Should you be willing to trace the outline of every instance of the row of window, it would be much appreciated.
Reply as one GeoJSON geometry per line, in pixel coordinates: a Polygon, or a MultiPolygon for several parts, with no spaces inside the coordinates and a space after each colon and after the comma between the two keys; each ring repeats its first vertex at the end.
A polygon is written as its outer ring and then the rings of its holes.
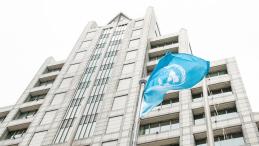
{"type": "Polygon", "coordinates": [[[27,101],[27,102],[36,101],[41,100],[39,99],[44,99],[46,95],[47,94],[33,95],[29,94],[27,101]]]}
{"type": "MultiPolygon", "coordinates": [[[[96,45],[96,49],[104,48],[106,44],[107,43],[101,43],[96,45]]],[[[110,34],[105,34],[108,35],[110,34]]]]}
{"type": "Polygon", "coordinates": [[[103,77],[105,78],[96,79],[94,85],[94,86],[98,86],[103,85],[108,83],[109,79],[109,77],[103,77]]]}
{"type": "Polygon", "coordinates": [[[101,34],[100,37],[100,39],[107,38],[108,38],[110,34],[101,34]]]}
{"type": "Polygon", "coordinates": [[[118,52],[118,50],[113,51],[107,52],[105,54],[105,57],[109,57],[116,56],[118,52]]]}
{"type": "MultiPolygon", "coordinates": [[[[212,121],[216,121],[215,122],[219,121],[233,118],[238,117],[238,113],[235,105],[231,105],[231,106],[229,105],[225,107],[224,107],[224,103],[223,105],[215,105],[211,106],[211,117],[212,121]],[[223,106],[224,108],[222,108],[223,106]]],[[[194,124],[197,125],[206,123],[205,122],[205,114],[203,109],[202,112],[196,113],[195,114],[195,109],[192,111],[194,111],[193,116],[194,120],[194,124]]]]}
{"type": "Polygon", "coordinates": [[[22,112],[18,113],[17,117],[14,119],[25,119],[33,117],[37,112],[37,110],[34,110],[30,111],[22,112]]]}
{"type": "Polygon", "coordinates": [[[90,83],[90,81],[86,81],[84,82],[80,82],[78,86],[78,89],[81,89],[89,87],[90,83]]]}
{"type": "Polygon", "coordinates": [[[7,134],[6,139],[16,139],[21,137],[26,133],[27,129],[28,128],[24,129],[21,129],[13,131],[9,131],[7,134]]]}
{"type": "MultiPolygon", "coordinates": [[[[208,96],[209,94],[210,98],[215,98],[218,96],[212,96],[215,95],[226,93],[232,93],[232,89],[229,85],[229,87],[224,87],[217,89],[212,89],[209,91],[208,92],[208,96]]],[[[203,96],[203,95],[202,91],[194,92],[193,93],[193,88],[192,91],[192,98],[194,102],[197,101],[201,101],[203,96]]]]}
{"type": "Polygon", "coordinates": [[[115,41],[110,41],[109,46],[113,46],[118,45],[121,43],[121,40],[113,40],[115,41]]]}
{"type": "MultiPolygon", "coordinates": [[[[156,110],[158,109],[171,107],[174,106],[172,105],[179,102],[179,94],[174,97],[172,98],[167,98],[163,100],[163,102],[153,109],[156,110]]],[[[213,95],[227,93],[232,92],[232,91],[231,87],[222,87],[224,88],[210,90],[209,95],[213,95]]],[[[200,91],[201,92],[196,93],[198,92],[192,92],[192,98],[194,102],[199,101],[203,100],[202,99],[201,96],[202,98],[202,92],[200,91]]]]}
{"type": "MultiPolygon", "coordinates": [[[[101,100],[103,96],[103,94],[95,96],[90,96],[88,100],[94,101],[95,98],[95,101],[101,100]]],[[[101,67],[101,70],[106,70],[113,67],[112,66],[113,63],[109,63],[111,64],[106,64],[101,67]]],[[[95,84],[102,83],[101,79],[97,79],[95,83],[95,84]]],[[[138,44],[137,42],[140,40],[133,40],[131,44],[138,44]]],[[[116,98],[117,100],[115,100],[115,103],[118,99],[123,99],[121,97],[119,98],[120,97],[116,98]]],[[[115,56],[113,55],[109,55],[108,53],[108,56],[115,56]]],[[[113,119],[110,119],[110,121],[113,121],[113,119]]],[[[119,41],[115,41],[113,42],[117,42],[119,41]]],[[[110,54],[113,52],[109,52],[110,54]]],[[[115,53],[114,53],[115,55],[117,54],[115,53]]],[[[118,117],[119,119],[121,118],[119,117],[118,117]]],[[[117,45],[119,44],[114,44],[117,45]]],[[[113,51],[116,52],[118,51],[113,51]]],[[[114,129],[113,127],[112,129],[114,129]]],[[[110,131],[109,129],[108,131],[110,131]]],[[[135,55],[134,56],[135,58],[135,55]]]]}
{"type": "Polygon", "coordinates": [[[149,124],[142,125],[140,126],[140,130],[139,135],[140,135],[157,134],[161,132],[172,131],[170,130],[178,129],[180,125],[179,124],[179,116],[177,119],[173,119],[162,121],[157,122],[149,124]]]}
{"type": "Polygon", "coordinates": [[[80,129],[82,129],[76,133],[75,139],[80,139],[85,137],[89,137],[92,136],[96,125],[96,122],[97,114],[92,114],[94,115],[86,115],[82,116],[80,121],[79,128],[80,129]]]}
{"type": "Polygon", "coordinates": [[[95,54],[91,56],[90,59],[91,60],[98,60],[101,56],[101,54],[95,54]]]}
{"type": "MultiPolygon", "coordinates": [[[[123,32],[119,32],[122,34],[118,35],[117,33],[113,35],[106,51],[104,61],[103,59],[100,71],[101,70],[98,74],[94,84],[95,86],[99,86],[99,88],[93,88],[91,95],[88,99],[87,103],[88,103],[84,113],[85,115],[83,116],[87,117],[89,115],[93,115],[97,114],[98,108],[101,107],[102,103],[102,99],[104,94],[104,90],[107,85],[112,67],[114,63],[113,62],[117,54],[119,45],[123,36],[123,32]]],[[[80,133],[84,132],[84,135],[80,134],[75,138],[78,139],[91,136],[91,132],[89,133],[90,130],[87,130],[83,128],[91,129],[92,132],[95,128],[95,122],[87,122],[89,123],[84,123],[78,128],[77,132],[80,133]]],[[[121,124],[121,122],[116,122],[117,118],[122,119],[121,115],[120,117],[112,118],[111,118],[108,123],[108,128],[105,132],[111,132],[116,131],[118,130],[117,126],[121,124]],[[110,123],[113,123],[115,127],[110,127],[113,125],[110,123]]],[[[115,28],[115,32],[122,31],[126,30],[126,25],[122,25],[124,26],[119,26],[115,28]]]]}
{"type": "Polygon", "coordinates": [[[179,98],[177,95],[177,97],[166,99],[163,100],[162,103],[155,107],[153,110],[157,110],[165,108],[173,107],[175,103],[178,103],[179,102],[179,98]]]}
{"type": "MultiPolygon", "coordinates": [[[[140,130],[139,134],[142,135],[158,133],[168,131],[179,128],[179,117],[175,118],[177,119],[173,119],[162,121],[157,122],[143,125],[140,126],[140,130]]],[[[212,120],[214,120],[218,121],[223,120],[230,119],[234,117],[237,117],[238,115],[236,107],[234,103],[225,103],[223,104],[211,106],[211,116],[212,120]]],[[[205,117],[204,110],[201,111],[203,112],[197,112],[198,109],[194,109],[193,112],[193,117],[195,126],[196,125],[205,123],[205,117]]],[[[167,101],[171,101],[170,99],[167,101]]]]}
{"type": "MultiPolygon", "coordinates": [[[[87,64],[86,70],[81,78],[80,82],[77,89],[74,94],[73,99],[82,99],[85,91],[86,89],[89,85],[91,77],[95,69],[97,62],[97,60],[101,57],[101,53],[103,52],[102,48],[104,48],[104,44],[108,43],[105,41],[107,40],[112,29],[113,28],[107,28],[101,33],[102,37],[99,37],[98,41],[96,45],[93,53],[90,58],[89,62],[87,64]]],[[[68,139],[69,135],[73,122],[70,122],[69,125],[71,126],[65,126],[67,127],[62,126],[59,128],[56,134],[54,141],[54,143],[62,143],[64,142],[68,139]]],[[[67,120],[72,119],[74,119],[76,116],[79,110],[78,109],[80,108],[80,104],[74,104],[73,106],[71,101],[67,110],[64,118],[62,121],[63,125],[67,120]]]]}
{"type": "Polygon", "coordinates": [[[107,63],[109,64],[105,64],[101,65],[100,70],[108,70],[112,68],[114,63],[107,63]]]}
{"type": "Polygon", "coordinates": [[[87,100],[87,104],[88,104],[96,102],[102,101],[103,97],[104,94],[100,94],[96,95],[90,96],[89,97],[87,100]]]}
{"type": "MultiPolygon", "coordinates": [[[[94,88],[91,93],[91,96],[88,98],[87,102],[88,104],[85,110],[85,115],[81,118],[88,117],[90,118],[89,114],[90,115],[95,115],[97,112],[98,107],[100,107],[101,103],[104,93],[105,84],[108,82],[109,76],[110,73],[113,65],[113,61],[117,53],[117,49],[121,41],[122,35],[124,33],[120,32],[125,30],[125,26],[120,26],[116,28],[114,33],[112,37],[106,52],[105,57],[102,63],[101,67],[100,72],[98,72],[97,78],[95,81],[94,85],[100,85],[100,88],[94,88]]],[[[88,131],[93,131],[95,127],[95,122],[89,122],[85,123],[80,122],[82,123],[79,127],[77,133],[76,139],[78,139],[91,136],[91,132],[88,131]]],[[[121,123],[122,116],[117,116],[119,117],[110,118],[108,124],[106,132],[108,133],[118,131],[118,128],[121,123]]]]}
{"type": "MultiPolygon", "coordinates": [[[[244,138],[242,132],[239,132],[235,133],[227,133],[222,135],[214,136],[214,145],[217,146],[240,146],[245,144],[244,138]]],[[[208,139],[205,138],[201,139],[195,140],[196,146],[207,146],[207,140],[208,139]]]]}
{"type": "MultiPolygon", "coordinates": [[[[6,135],[5,133],[4,139],[15,139],[23,137],[23,135],[26,133],[27,129],[28,128],[24,128],[22,129],[13,130],[11,131],[7,130],[6,135]]],[[[42,125],[45,124],[51,123],[51,122],[53,119],[55,115],[56,111],[55,109],[54,111],[50,111],[46,112],[40,124],[42,125]]],[[[28,118],[29,118],[36,114],[37,110],[32,110],[34,111],[22,112],[17,116],[17,119],[28,118]]],[[[32,146],[37,142],[33,141],[35,140],[34,135],[30,143],[30,146],[32,146]]],[[[33,134],[37,136],[37,133],[33,134]]],[[[42,143],[40,142],[42,141],[38,142],[38,143],[42,143]]],[[[42,137],[41,137],[42,139],[44,138],[42,137]]]]}
{"type": "MultiPolygon", "coordinates": [[[[234,145],[232,146],[244,145],[245,143],[244,139],[243,134],[242,132],[238,132],[224,133],[224,132],[220,135],[215,135],[214,138],[214,142],[215,146],[227,146],[234,145]]],[[[42,131],[34,134],[29,146],[37,145],[41,144],[42,141],[47,131],[42,131]]],[[[27,129],[19,129],[21,130],[17,130],[8,132],[7,137],[7,139],[16,139],[22,137],[25,133],[27,129]]],[[[96,115],[91,115],[87,117],[82,117],[80,123],[83,123],[87,121],[94,124],[96,123],[95,121],[96,115]]],[[[207,146],[206,138],[198,138],[200,139],[195,139],[195,142],[196,146],[207,146]]],[[[80,137],[78,136],[84,137],[83,134],[93,134],[93,131],[88,127],[84,127],[84,131],[87,131],[87,133],[83,133],[83,129],[81,133],[77,133],[76,137],[80,137]]],[[[104,142],[103,141],[102,146],[112,146],[117,145],[117,140],[115,140],[113,141],[104,142]]],[[[164,146],[179,146],[179,144],[173,143],[175,144],[171,144],[163,145],[164,146]]],[[[79,125],[82,126],[82,124],[79,125]]]]}
{"type": "MultiPolygon", "coordinates": [[[[91,131],[93,131],[95,123],[83,123],[79,129],[78,129],[79,131],[87,127],[90,127],[91,131]]],[[[104,77],[106,78],[101,78],[96,80],[94,85],[101,85],[107,82],[108,80],[108,78],[104,77]]],[[[96,98],[95,102],[96,101],[101,100],[102,98],[102,96],[90,96],[88,100],[91,100],[91,102],[95,100],[93,99],[96,98]]],[[[85,137],[85,136],[87,137],[90,135],[85,133],[88,133],[84,131],[82,132],[85,134],[81,135],[83,134],[78,134],[80,135],[76,138],[82,138],[82,136],[85,137]]],[[[103,66],[103,70],[107,70],[105,69],[112,67],[109,65],[107,66],[103,66]]],[[[90,129],[88,128],[86,128],[88,129],[90,129]]],[[[61,141],[63,141],[62,139],[61,141]]]]}
{"type": "MultiPolygon", "coordinates": [[[[242,127],[232,127],[230,128],[214,130],[214,145],[217,146],[238,146],[245,145],[245,142],[241,128],[242,127]],[[236,129],[237,128],[239,129],[236,129]]],[[[195,145],[198,146],[207,146],[207,142],[206,133],[197,133],[199,134],[194,134],[195,145]],[[201,136],[198,136],[199,135],[201,136]]],[[[160,145],[162,146],[179,146],[179,138],[176,139],[171,141],[176,141],[172,144],[160,145]]],[[[147,128],[148,133],[154,133],[158,134],[158,128],[147,128]]],[[[170,123],[164,123],[166,124],[162,125],[159,127],[161,132],[161,130],[162,128],[167,126],[167,127],[165,131],[168,131],[170,123]],[[167,125],[165,126],[163,125],[167,125]]],[[[160,144],[155,144],[158,142],[153,142],[149,145],[158,145],[160,144]]],[[[171,131],[173,131],[172,129],[171,131]]],[[[159,143],[161,143],[160,141],[159,143]]],[[[163,141],[162,143],[164,143],[163,141]]],[[[168,143],[167,141],[166,143],[168,143]]],[[[144,133],[144,130],[143,131],[144,133]]]]}
{"type": "Polygon", "coordinates": [[[97,66],[92,66],[94,67],[90,67],[86,68],[85,73],[86,74],[93,73],[95,71],[96,67],[97,66]]]}
{"type": "MultiPolygon", "coordinates": [[[[5,139],[16,139],[21,137],[26,133],[27,129],[28,128],[23,128],[25,129],[21,129],[10,131],[8,129],[4,138],[5,139]]],[[[16,116],[15,119],[25,119],[30,118],[36,115],[38,110],[39,109],[32,109],[34,110],[26,111],[19,111],[16,116]]],[[[48,92],[43,92],[45,93],[38,94],[34,94],[30,93],[26,99],[25,102],[28,102],[37,101],[45,98],[48,92]]],[[[46,112],[40,124],[42,124],[41,125],[50,123],[53,119],[56,112],[57,111],[49,111],[47,112],[46,112]]],[[[63,65],[64,64],[60,64],[60,65],[48,67],[46,69],[43,73],[49,73],[53,72],[60,71],[63,65]]],[[[47,80],[41,81],[43,80],[39,80],[36,84],[35,87],[41,86],[45,86],[50,85],[54,82],[55,78],[53,79],[47,80]]],[[[53,105],[61,103],[61,101],[64,100],[59,98],[62,96],[58,96],[58,94],[56,94],[53,99],[51,104],[53,105]]],[[[32,139],[30,146],[36,144],[35,140],[32,139]]],[[[4,116],[0,118],[0,122],[2,122],[5,118],[7,116],[4,116]]],[[[35,133],[35,136],[37,136],[37,133],[35,133]]],[[[62,97],[63,99],[63,96],[62,97]]]]}

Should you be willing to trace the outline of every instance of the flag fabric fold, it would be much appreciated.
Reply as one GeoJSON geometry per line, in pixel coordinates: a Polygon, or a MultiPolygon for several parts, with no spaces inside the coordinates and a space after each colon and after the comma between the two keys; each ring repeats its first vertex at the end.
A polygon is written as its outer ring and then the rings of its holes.
{"type": "Polygon", "coordinates": [[[188,54],[181,53],[177,54],[168,53],[163,57],[161,58],[148,79],[144,89],[144,98],[142,101],[140,116],[141,118],[151,111],[154,107],[160,104],[163,100],[165,94],[170,90],[178,90],[191,88],[199,82],[209,73],[210,63],[207,61],[198,57],[188,54]]]}

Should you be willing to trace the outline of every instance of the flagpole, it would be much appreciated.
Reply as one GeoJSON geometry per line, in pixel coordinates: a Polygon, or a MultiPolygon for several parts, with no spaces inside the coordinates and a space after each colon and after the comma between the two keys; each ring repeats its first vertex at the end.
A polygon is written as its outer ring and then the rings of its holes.
{"type": "Polygon", "coordinates": [[[204,77],[203,82],[203,94],[204,104],[205,116],[206,120],[207,136],[207,140],[208,146],[214,146],[214,139],[211,120],[210,106],[209,108],[208,93],[206,79],[206,77],[204,77]]]}
{"type": "Polygon", "coordinates": [[[135,118],[133,130],[133,133],[132,146],[136,146],[137,144],[137,138],[139,129],[140,119],[140,115],[141,105],[143,97],[144,86],[146,82],[146,80],[145,79],[141,79],[139,82],[140,88],[139,96],[138,98],[137,105],[137,109],[135,114],[135,118]]]}

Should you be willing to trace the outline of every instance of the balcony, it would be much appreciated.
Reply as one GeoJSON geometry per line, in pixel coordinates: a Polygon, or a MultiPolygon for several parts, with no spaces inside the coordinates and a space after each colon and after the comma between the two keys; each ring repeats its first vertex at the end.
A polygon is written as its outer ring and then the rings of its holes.
{"type": "Polygon", "coordinates": [[[27,119],[33,117],[34,117],[34,116],[37,112],[37,108],[36,110],[26,111],[22,112],[24,111],[20,111],[16,117],[15,119],[27,119]]]}
{"type": "Polygon", "coordinates": [[[154,107],[153,111],[158,110],[169,108],[171,108],[177,106],[177,103],[179,103],[179,92],[169,92],[171,93],[167,93],[162,103],[155,107],[154,107]]]}
{"type": "Polygon", "coordinates": [[[145,143],[138,144],[137,146],[181,146],[179,145],[180,141],[180,137],[174,137],[172,138],[160,140],[157,140],[145,143]]]}
{"type": "MultiPolygon", "coordinates": [[[[237,127],[232,127],[221,129],[214,130],[214,142],[215,146],[240,146],[245,144],[245,143],[242,131],[241,126],[235,126],[237,127]]],[[[194,135],[195,139],[195,142],[196,146],[207,146],[207,142],[206,133],[199,133],[194,135]]]]}
{"type": "Polygon", "coordinates": [[[206,76],[209,78],[222,75],[228,74],[227,68],[226,64],[221,65],[215,66],[214,66],[210,68],[209,74],[206,76]]]}
{"type": "Polygon", "coordinates": [[[225,103],[216,105],[212,105],[210,106],[211,114],[211,119],[212,123],[213,121],[215,122],[231,119],[239,117],[236,107],[235,102],[228,102],[230,103],[225,103]]]}
{"type": "Polygon", "coordinates": [[[60,72],[60,71],[62,68],[64,64],[64,61],[59,61],[57,62],[53,62],[55,63],[51,64],[48,66],[47,67],[43,73],[44,74],[52,73],[56,72],[60,72]]]}
{"type": "Polygon", "coordinates": [[[167,52],[178,53],[179,45],[178,43],[174,44],[165,44],[165,45],[154,48],[151,48],[148,52],[148,54],[150,58],[153,58],[157,56],[162,56],[167,52]]]}
{"type": "Polygon", "coordinates": [[[179,129],[180,126],[179,121],[179,113],[172,113],[174,114],[169,114],[167,115],[154,117],[141,120],[140,127],[139,135],[148,135],[157,134],[165,132],[174,130],[179,129]]]}
{"type": "MultiPolygon", "coordinates": [[[[214,84],[209,85],[208,88],[208,98],[211,99],[215,99],[223,97],[225,97],[233,95],[233,94],[230,82],[228,81],[226,82],[222,82],[214,84]]],[[[201,87],[199,87],[191,89],[192,97],[193,102],[201,102],[203,100],[203,96],[202,89],[201,87]]]]}

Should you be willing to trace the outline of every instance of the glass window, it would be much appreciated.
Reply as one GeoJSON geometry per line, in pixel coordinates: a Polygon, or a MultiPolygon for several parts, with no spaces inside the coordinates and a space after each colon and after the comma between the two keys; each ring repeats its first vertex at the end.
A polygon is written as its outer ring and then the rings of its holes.
{"type": "Polygon", "coordinates": [[[215,136],[214,139],[215,142],[215,146],[231,146],[229,145],[238,146],[243,145],[245,144],[242,132],[237,132],[239,133],[228,133],[223,135],[215,136]]]}
{"type": "Polygon", "coordinates": [[[141,35],[142,29],[136,29],[138,30],[133,30],[132,34],[132,38],[135,37],[137,37],[141,35]]]}
{"type": "Polygon", "coordinates": [[[65,93],[58,93],[60,94],[55,94],[53,99],[51,103],[51,105],[56,105],[62,103],[64,99],[65,93]]]}
{"type": "Polygon", "coordinates": [[[127,60],[135,59],[137,55],[137,51],[136,50],[134,51],[127,52],[126,59],[127,60]]]}
{"type": "Polygon", "coordinates": [[[117,140],[114,141],[104,142],[103,141],[102,146],[116,146],[117,144],[117,140]]]}
{"type": "Polygon", "coordinates": [[[126,96],[127,98],[126,94],[125,96],[115,97],[114,100],[112,108],[112,110],[122,109],[125,108],[126,96]]]}
{"type": "Polygon", "coordinates": [[[120,129],[122,120],[122,116],[116,116],[118,117],[113,117],[109,118],[108,123],[108,124],[107,128],[106,133],[118,132],[120,129]]]}
{"type": "Polygon", "coordinates": [[[144,128],[144,134],[150,134],[150,124],[143,126],[144,128]]]}
{"type": "Polygon", "coordinates": [[[83,58],[86,52],[84,51],[76,53],[74,60],[77,61],[81,61],[83,58]]]}
{"type": "Polygon", "coordinates": [[[27,129],[18,129],[20,130],[8,131],[6,139],[16,139],[21,137],[26,133],[27,129]]]}
{"type": "Polygon", "coordinates": [[[51,123],[54,118],[55,114],[56,114],[56,110],[52,110],[54,111],[50,111],[46,112],[41,122],[41,125],[46,124],[47,124],[51,123]]]}
{"type": "Polygon", "coordinates": [[[123,79],[119,80],[119,82],[118,86],[117,91],[121,90],[125,90],[128,89],[130,84],[131,78],[126,78],[128,79],[123,79]]]}
{"type": "Polygon", "coordinates": [[[140,39],[134,39],[136,40],[131,40],[129,43],[129,48],[134,48],[138,47],[140,39]]]}
{"type": "Polygon", "coordinates": [[[20,112],[17,117],[16,119],[25,119],[33,117],[37,112],[37,110],[31,110],[33,111],[20,112]]]}
{"type": "Polygon", "coordinates": [[[232,92],[232,91],[231,87],[225,87],[218,89],[214,89],[210,90],[210,95],[213,95],[220,94],[228,92],[232,92]]]}
{"type": "Polygon", "coordinates": [[[159,133],[160,132],[159,127],[160,129],[159,124],[160,123],[153,123],[151,124],[150,125],[150,134],[159,133]]]}
{"type": "Polygon", "coordinates": [[[44,99],[46,95],[47,94],[43,94],[39,95],[29,95],[28,100],[28,102],[33,101],[39,101],[37,100],[44,99]]]}
{"type": "Polygon", "coordinates": [[[40,131],[42,132],[38,132],[34,134],[31,141],[30,142],[29,146],[41,146],[41,144],[45,135],[46,135],[47,131],[40,131]]]}
{"type": "Polygon", "coordinates": [[[160,121],[153,123],[142,125],[140,127],[140,131],[139,133],[140,135],[153,134],[161,132],[169,131],[175,129],[179,128],[179,120],[177,119],[172,119],[170,120],[160,121]]]}
{"type": "Polygon", "coordinates": [[[202,101],[203,93],[202,92],[202,88],[198,88],[194,90],[194,89],[191,90],[192,98],[193,102],[202,101]]]}
{"type": "Polygon", "coordinates": [[[72,77],[68,78],[64,78],[62,82],[61,83],[59,88],[63,88],[67,87],[71,85],[72,77]]]}
{"type": "Polygon", "coordinates": [[[130,63],[132,64],[127,64],[123,66],[122,73],[123,74],[125,74],[132,73],[134,69],[134,63],[130,63]]]}
{"type": "Polygon", "coordinates": [[[201,139],[195,140],[195,142],[196,146],[207,146],[207,139],[205,138],[206,139],[201,139]]]}
{"type": "Polygon", "coordinates": [[[227,69],[227,68],[226,64],[221,65],[215,66],[214,66],[210,68],[209,74],[206,76],[209,77],[220,76],[221,75],[228,74],[227,69]]]}
{"type": "Polygon", "coordinates": [[[203,113],[198,113],[200,114],[195,114],[194,117],[194,123],[195,125],[204,124],[205,122],[205,114],[203,113]]]}
{"type": "Polygon", "coordinates": [[[67,72],[67,73],[71,73],[76,72],[79,65],[80,64],[74,64],[70,65],[70,66],[67,72]]]}
{"type": "Polygon", "coordinates": [[[238,117],[238,115],[237,110],[235,106],[233,107],[229,107],[229,106],[224,108],[224,109],[217,110],[217,107],[221,106],[220,105],[218,106],[214,106],[214,111],[211,111],[211,113],[212,119],[216,119],[214,120],[219,121],[233,118],[238,117]],[[215,110],[216,108],[216,112],[215,110]]]}
{"type": "Polygon", "coordinates": [[[141,21],[136,21],[135,23],[135,27],[139,27],[143,25],[143,20],[139,20],[141,21]]]}
{"type": "Polygon", "coordinates": [[[163,121],[165,122],[161,122],[160,127],[161,125],[161,132],[169,131],[170,129],[170,121],[163,121]]]}

